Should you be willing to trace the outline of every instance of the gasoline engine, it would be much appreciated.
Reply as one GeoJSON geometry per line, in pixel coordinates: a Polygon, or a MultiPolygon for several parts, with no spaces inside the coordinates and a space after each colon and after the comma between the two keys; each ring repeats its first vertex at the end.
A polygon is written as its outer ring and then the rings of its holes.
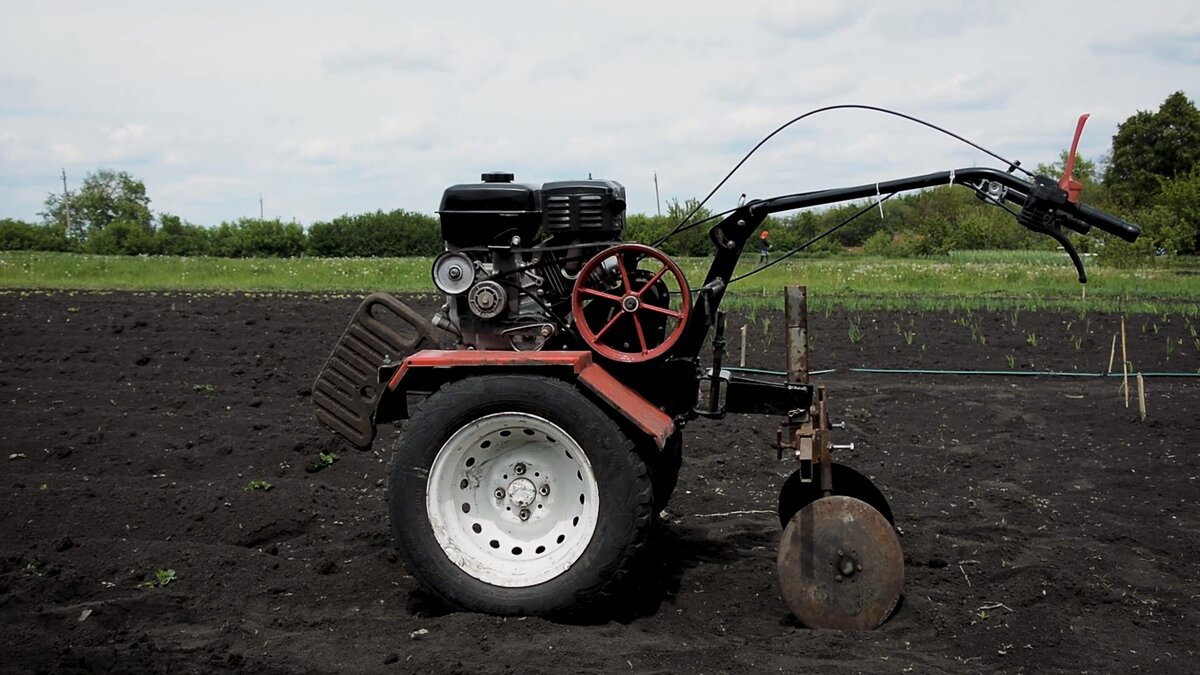
{"type": "MultiPolygon", "coordinates": [[[[515,182],[513,173],[483,173],[481,183],[453,185],[445,190],[439,210],[441,230],[446,250],[432,264],[432,278],[437,288],[446,295],[446,302],[432,320],[433,324],[459,337],[460,346],[477,349],[532,351],[550,347],[579,348],[571,293],[585,264],[600,252],[620,243],[625,223],[625,188],[612,180],[580,180],[549,182],[539,186],[515,182]]],[[[609,258],[589,271],[589,285],[600,288],[621,288],[616,258],[609,258]]],[[[669,301],[666,284],[656,281],[643,302],[664,307],[669,301]]],[[[628,327],[618,326],[602,340],[612,345],[627,344],[636,339],[628,327]]],[[[643,327],[660,341],[664,321],[643,327]]],[[[634,269],[632,281],[645,283],[652,278],[646,271],[634,269]]],[[[584,316],[617,308],[579,307],[584,316]]],[[[607,318],[599,315],[594,320],[603,324],[607,318]]]]}

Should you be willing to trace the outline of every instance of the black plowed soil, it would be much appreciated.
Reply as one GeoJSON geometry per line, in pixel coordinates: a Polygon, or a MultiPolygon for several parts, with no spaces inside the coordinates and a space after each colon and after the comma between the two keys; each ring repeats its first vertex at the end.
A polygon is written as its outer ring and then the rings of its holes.
{"type": "MultiPolygon", "coordinates": [[[[792,467],[774,460],[775,419],[740,416],[688,426],[681,483],[636,585],[608,620],[586,625],[448,612],[417,587],[391,552],[383,497],[388,429],[375,452],[346,451],[316,424],[307,389],[358,301],[349,298],[9,293],[0,296],[0,659],[3,671],[326,672],[734,672],[819,669],[829,672],[1130,672],[1194,672],[1200,648],[1200,379],[1146,379],[1148,420],[1123,403],[1119,378],[948,377],[852,374],[851,366],[1104,371],[1120,317],[1070,314],[814,314],[815,367],[839,369],[819,379],[829,386],[832,413],[848,425],[835,441],[857,444],[837,457],[872,476],[891,500],[906,555],[906,592],[899,611],[876,632],[846,633],[803,629],[789,616],[774,579],[777,490],[792,467]],[[176,571],[166,586],[144,587],[159,567],[176,571]],[[336,452],[339,460],[317,471],[318,452],[336,452]],[[246,490],[254,479],[273,483],[271,491],[246,490]]],[[[1140,371],[1198,371],[1200,346],[1182,317],[1135,316],[1127,324],[1130,358],[1140,371]]],[[[778,369],[784,364],[781,315],[730,316],[731,360],[737,361],[740,325],[748,324],[749,366],[778,369]]]]}

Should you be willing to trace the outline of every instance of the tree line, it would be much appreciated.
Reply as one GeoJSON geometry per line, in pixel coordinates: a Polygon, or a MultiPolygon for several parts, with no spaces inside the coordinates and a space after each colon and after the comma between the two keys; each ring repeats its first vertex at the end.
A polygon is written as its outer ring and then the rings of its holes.
{"type": "MultiPolygon", "coordinates": [[[[40,224],[0,218],[0,250],[74,251],[101,254],[195,255],[233,257],[286,257],[304,255],[328,257],[429,256],[443,249],[436,217],[400,209],[343,216],[305,227],[277,219],[244,218],[210,227],[189,223],[174,214],[152,212],[144,184],[125,172],[101,169],[88,175],[75,193],[47,195],[40,224]]],[[[1097,160],[1077,158],[1074,175],[1084,186],[1084,200],[1143,226],[1145,232],[1136,245],[1105,246],[1101,235],[1076,236],[1077,246],[1119,264],[1140,261],[1161,253],[1194,254],[1200,250],[1200,111],[1181,91],[1169,96],[1156,111],[1139,111],[1118,126],[1110,154],[1097,160]]],[[[828,235],[822,235],[863,209],[864,203],[850,203],[819,211],[804,211],[770,219],[766,224],[774,251],[791,250],[810,242],[809,253],[830,254],[860,247],[869,253],[888,256],[928,255],[966,249],[1018,249],[1055,246],[1052,241],[1022,229],[1007,212],[979,201],[969,190],[942,187],[894,197],[828,235]]],[[[666,215],[629,214],[624,238],[650,243],[672,232],[688,213],[693,223],[713,215],[694,200],[670,200],[666,215]]],[[[705,225],[685,229],[661,244],[666,253],[678,256],[704,256],[712,252],[705,225]]],[[[1057,162],[1037,166],[1037,173],[1059,176],[1066,156],[1065,150],[1057,162]]]]}

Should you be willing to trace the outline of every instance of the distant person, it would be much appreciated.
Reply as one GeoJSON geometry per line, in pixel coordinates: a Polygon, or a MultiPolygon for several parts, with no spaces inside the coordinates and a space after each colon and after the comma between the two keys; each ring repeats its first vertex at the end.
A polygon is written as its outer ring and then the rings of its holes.
{"type": "Polygon", "coordinates": [[[759,262],[764,263],[769,261],[769,253],[770,249],[769,234],[768,230],[763,230],[760,235],[759,244],[759,262]]]}

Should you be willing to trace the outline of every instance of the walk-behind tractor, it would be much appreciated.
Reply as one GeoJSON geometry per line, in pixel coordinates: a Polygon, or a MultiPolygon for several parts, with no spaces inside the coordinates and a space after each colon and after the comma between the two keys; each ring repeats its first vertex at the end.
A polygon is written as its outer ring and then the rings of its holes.
{"type": "Polygon", "coordinates": [[[439,598],[467,610],[508,615],[560,614],[602,605],[636,563],[656,517],[671,497],[681,464],[684,425],[695,418],[754,413],[780,417],[776,455],[797,465],[781,490],[778,507],[784,529],[776,563],[783,596],[795,616],[810,627],[848,629],[875,628],[893,612],[903,591],[903,555],[886,498],[864,475],[832,460],[832,431],[824,389],[808,382],[804,296],[797,288],[786,292],[788,355],[787,380],[752,379],[721,368],[724,350],[722,301],[744,247],[771,214],[853,200],[879,200],[895,193],[949,184],[973,190],[981,199],[1012,211],[1022,225],[1052,237],[1064,247],[1084,280],[1083,266],[1061,228],[1084,232],[1093,226],[1132,242],[1139,228],[1078,202],[1078,185],[1069,177],[1019,176],[1020,165],[1004,160],[1008,169],[966,168],[870,184],[748,201],[716,217],[708,233],[716,251],[703,281],[689,280],[671,258],[654,246],[622,241],[627,194],[618,182],[590,179],[530,185],[515,182],[510,173],[484,173],[481,182],[446,188],[439,211],[445,251],[432,262],[432,281],[446,300],[430,320],[390,295],[375,292],[363,301],[317,379],[312,393],[320,422],[360,449],[372,446],[378,424],[405,420],[390,462],[387,502],[397,550],[413,575],[439,598]],[[699,357],[711,341],[711,363],[699,357]]]}

